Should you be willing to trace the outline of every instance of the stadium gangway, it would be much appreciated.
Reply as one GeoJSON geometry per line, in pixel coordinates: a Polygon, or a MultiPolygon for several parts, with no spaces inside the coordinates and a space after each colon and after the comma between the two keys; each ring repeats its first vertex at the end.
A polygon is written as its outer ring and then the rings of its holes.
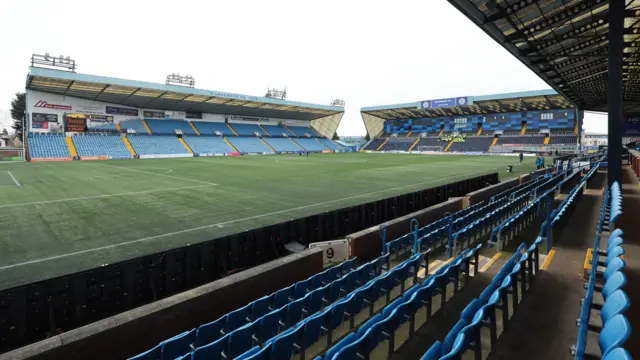
{"type": "MultiPolygon", "coordinates": [[[[446,309],[446,290],[447,284],[454,283],[454,297],[459,288],[455,288],[459,282],[460,271],[466,271],[467,278],[465,284],[477,274],[477,261],[474,265],[475,267],[474,276],[470,276],[470,269],[471,261],[479,251],[480,245],[472,249],[467,249],[456,258],[441,268],[432,276],[408,290],[403,295],[383,309],[381,313],[370,319],[355,332],[351,332],[342,340],[327,351],[324,358],[333,360],[358,359],[369,360],[372,352],[382,343],[388,342],[388,357],[391,357],[397,346],[395,336],[396,332],[404,325],[408,323],[410,335],[428,322],[434,314],[432,307],[434,298],[441,296],[441,305],[437,310],[446,309]],[[419,322],[417,315],[422,308],[426,308],[426,318],[424,322],[419,322]]],[[[317,357],[316,360],[322,359],[322,357],[317,357]]]]}
{"type": "Polygon", "coordinates": [[[453,327],[442,342],[436,341],[422,357],[421,360],[451,359],[461,359],[466,352],[472,352],[475,359],[483,359],[493,350],[501,333],[507,330],[510,318],[516,311],[519,304],[533,284],[535,275],[539,272],[539,247],[544,241],[538,237],[528,249],[523,242],[511,259],[506,262],[498,273],[477,299],[472,300],[466,308],[462,311],[460,319],[453,327]],[[488,340],[483,341],[483,336],[482,328],[489,328],[488,340]],[[490,344],[490,349],[484,354],[483,344],[490,344]]]}
{"type": "Polygon", "coordinates": [[[594,354],[586,354],[587,337],[589,332],[595,332],[599,334],[598,341],[602,359],[631,359],[630,355],[623,347],[629,338],[631,333],[631,327],[627,318],[624,314],[631,304],[629,298],[623,289],[627,283],[627,279],[625,275],[626,263],[622,257],[625,253],[623,236],[624,232],[620,229],[609,228],[610,232],[606,250],[600,250],[600,242],[605,222],[613,223],[612,219],[621,215],[622,196],[619,183],[615,182],[605,192],[594,244],[590,260],[589,278],[585,284],[586,293],[582,301],[580,316],[577,320],[578,331],[577,344],[570,346],[570,353],[577,360],[597,358],[594,354]],[[600,310],[600,315],[602,326],[597,326],[590,323],[592,309],[600,310]],[[598,304],[594,299],[595,292],[601,293],[603,302],[598,304]]]}

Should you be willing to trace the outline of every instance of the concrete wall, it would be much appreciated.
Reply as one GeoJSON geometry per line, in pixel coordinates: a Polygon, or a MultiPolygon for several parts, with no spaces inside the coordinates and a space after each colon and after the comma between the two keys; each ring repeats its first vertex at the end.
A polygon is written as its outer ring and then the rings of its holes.
{"type": "MultiPolygon", "coordinates": [[[[461,210],[463,205],[463,198],[453,198],[447,201],[387,222],[387,242],[404,235],[410,231],[410,223],[412,219],[417,219],[420,226],[424,226],[441,218],[447,213],[452,213],[461,210]]],[[[345,238],[351,240],[352,252],[352,256],[357,256],[359,265],[377,257],[381,254],[381,238],[379,232],[379,226],[375,226],[349,235],[345,238]]]]}
{"type": "Polygon", "coordinates": [[[13,351],[0,356],[0,360],[29,358],[36,359],[125,359],[152,348],[160,342],[183,331],[192,329],[211,321],[256,299],[316,274],[323,269],[323,250],[315,248],[284,257],[179,294],[88,325],[13,351]]]}

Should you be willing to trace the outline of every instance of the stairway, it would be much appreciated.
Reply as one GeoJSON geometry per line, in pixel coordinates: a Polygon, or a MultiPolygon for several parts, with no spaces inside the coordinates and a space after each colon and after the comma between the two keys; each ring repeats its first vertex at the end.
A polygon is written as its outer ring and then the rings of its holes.
{"type": "Polygon", "coordinates": [[[233,127],[230,127],[232,126],[228,123],[226,123],[226,124],[231,131],[237,136],[238,136],[238,134],[233,127]]]}
{"type": "Polygon", "coordinates": [[[122,137],[122,139],[126,146],[128,150],[131,154],[132,156],[136,156],[137,155],[130,142],[128,138],[126,137],[122,137]]]}
{"type": "Polygon", "coordinates": [[[494,137],[494,138],[490,146],[490,149],[494,147],[498,141],[499,139],[499,137],[494,137]]]}
{"type": "Polygon", "coordinates": [[[301,149],[306,151],[306,149],[296,142],[293,138],[288,138],[293,142],[297,145],[297,146],[301,148],[301,149]]]}
{"type": "Polygon", "coordinates": [[[442,136],[445,130],[444,131],[444,126],[440,131],[438,135],[440,138],[442,136]]]}
{"type": "Polygon", "coordinates": [[[388,142],[389,138],[388,138],[375,150],[378,151],[382,148],[383,148],[386,143],[388,142]]]}
{"type": "Polygon", "coordinates": [[[65,139],[69,149],[70,153],[72,157],[77,157],[78,155],[77,151],[74,144],[71,136],[67,136],[65,139]]]}
{"type": "Polygon", "coordinates": [[[477,133],[476,132],[476,136],[480,136],[481,135],[483,130],[482,125],[480,122],[477,133]]]}
{"type": "Polygon", "coordinates": [[[548,136],[546,136],[544,140],[544,145],[548,145],[550,141],[550,135],[548,136]]]}
{"type": "Polygon", "coordinates": [[[142,120],[142,122],[149,134],[152,134],[152,132],[149,126],[145,120],[142,120]]]}
{"type": "Polygon", "coordinates": [[[520,135],[525,135],[527,129],[527,125],[528,124],[524,123],[521,130],[520,135]]]}
{"type": "Polygon", "coordinates": [[[420,139],[421,138],[417,138],[416,140],[411,146],[408,150],[409,152],[412,151],[415,146],[419,143],[420,139]]]}
{"type": "Polygon", "coordinates": [[[452,145],[454,141],[455,140],[451,140],[449,144],[448,144],[444,150],[444,152],[448,152],[449,149],[452,145]]]}
{"type": "Polygon", "coordinates": [[[271,136],[269,132],[261,125],[259,125],[260,128],[263,132],[264,130],[264,132],[267,136],[271,136]]]}
{"type": "Polygon", "coordinates": [[[260,138],[261,141],[275,153],[277,153],[277,152],[271,145],[267,143],[264,139],[260,138]]]}
{"type": "MultiPolygon", "coordinates": [[[[224,140],[234,151],[239,153],[238,149],[231,143],[230,143],[226,137],[224,137],[224,140]]],[[[230,128],[233,130],[231,127],[230,128]]],[[[235,134],[235,131],[234,132],[235,134]]]]}
{"type": "Polygon", "coordinates": [[[193,123],[194,122],[189,121],[189,123],[198,136],[200,136],[201,135],[199,131],[193,123]]]}
{"type": "Polygon", "coordinates": [[[189,152],[189,153],[193,154],[193,152],[189,145],[187,144],[183,138],[178,138],[178,139],[189,152]]]}
{"type": "Polygon", "coordinates": [[[122,132],[122,129],[119,123],[117,123],[115,124],[118,131],[118,132],[122,132]]]}

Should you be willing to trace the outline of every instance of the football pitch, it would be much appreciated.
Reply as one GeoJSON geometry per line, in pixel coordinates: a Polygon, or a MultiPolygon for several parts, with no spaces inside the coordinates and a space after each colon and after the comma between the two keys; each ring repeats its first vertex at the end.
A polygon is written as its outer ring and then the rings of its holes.
{"type": "Polygon", "coordinates": [[[517,157],[448,155],[444,156],[351,153],[302,156],[287,155],[107,161],[80,161],[60,163],[0,163],[0,289],[74,272],[272,224],[440,185],[497,171],[503,180],[534,170],[535,158],[525,158],[524,164],[517,164],[517,157]],[[514,173],[507,174],[504,167],[514,163],[514,173]]]}

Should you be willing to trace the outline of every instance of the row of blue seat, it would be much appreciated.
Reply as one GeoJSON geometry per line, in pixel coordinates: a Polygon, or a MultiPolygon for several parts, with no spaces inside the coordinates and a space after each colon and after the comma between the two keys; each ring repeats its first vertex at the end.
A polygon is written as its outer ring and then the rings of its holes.
{"type": "Polygon", "coordinates": [[[386,243],[384,249],[392,258],[398,255],[404,254],[413,249],[416,240],[420,243],[419,252],[425,251],[430,247],[437,243],[437,240],[443,243],[449,231],[449,226],[458,219],[466,217],[468,215],[476,212],[484,206],[483,201],[458,211],[448,216],[446,216],[423,227],[419,228],[415,228],[410,232],[398,238],[386,243]]]}
{"type": "Polygon", "coordinates": [[[532,179],[529,181],[514,188],[506,190],[492,197],[492,201],[502,198],[509,197],[513,198],[521,196],[523,194],[528,194],[531,190],[545,181],[545,176],[543,175],[532,179]]]}
{"type": "Polygon", "coordinates": [[[474,359],[483,359],[482,336],[482,327],[489,328],[489,342],[493,350],[498,338],[498,322],[500,321],[503,331],[508,328],[509,313],[513,314],[522,300],[526,292],[531,286],[535,275],[539,269],[539,246],[544,241],[539,237],[528,249],[523,242],[511,259],[506,262],[487,288],[462,311],[460,320],[454,325],[442,343],[438,341],[432,345],[420,360],[449,359],[461,359],[465,352],[470,351],[474,353],[474,359]],[[497,315],[497,310],[501,310],[501,317],[497,315]]]}
{"type": "Polygon", "coordinates": [[[622,196],[619,183],[615,182],[605,192],[591,262],[591,268],[588,280],[585,284],[586,294],[582,302],[580,316],[577,322],[578,326],[577,344],[571,347],[571,353],[576,360],[582,360],[587,357],[586,350],[588,331],[599,332],[598,341],[602,359],[631,359],[630,354],[623,348],[631,333],[630,323],[624,314],[630,306],[629,298],[623,289],[627,283],[627,279],[624,273],[627,263],[622,258],[625,252],[623,247],[624,241],[622,237],[625,233],[620,229],[614,229],[614,216],[616,220],[622,213],[622,196]],[[608,221],[610,232],[606,250],[600,250],[600,241],[602,236],[603,224],[608,221]],[[595,326],[591,324],[591,314],[593,309],[600,311],[601,326],[595,326]],[[597,291],[602,294],[603,303],[594,302],[594,295],[597,291]],[[599,267],[604,267],[604,271],[599,271],[599,267]]]}
{"type": "MultiPolygon", "coordinates": [[[[430,232],[426,233],[418,239],[418,247],[421,251],[426,248],[441,248],[445,243],[448,248],[452,247],[454,234],[476,221],[495,209],[499,209],[502,205],[508,202],[507,197],[493,202],[479,206],[454,220],[445,217],[445,226],[435,228],[430,232]]],[[[453,253],[450,251],[449,256],[451,257],[453,253]]]]}
{"type": "MultiPolygon", "coordinates": [[[[332,267],[307,279],[256,300],[245,306],[229,313],[212,322],[202,325],[192,332],[187,332],[176,338],[172,338],[161,343],[152,349],[133,358],[137,360],[144,359],[156,359],[165,356],[164,344],[168,342],[171,351],[176,344],[183,345],[188,341],[188,346],[176,346],[183,351],[180,355],[186,353],[185,349],[190,349],[191,343],[196,347],[208,344],[242,327],[248,323],[255,321],[269,314],[275,310],[287,309],[287,305],[313,293],[316,290],[334,283],[343,277],[355,272],[356,257],[336,266],[332,267]]],[[[375,260],[374,265],[370,269],[377,273],[381,272],[382,262],[388,261],[384,256],[375,260]]],[[[321,291],[314,295],[314,304],[320,302],[321,307],[323,299],[321,291]]],[[[274,315],[268,319],[278,319],[274,315]]]]}
{"type": "MultiPolygon", "coordinates": [[[[367,359],[377,346],[388,340],[388,352],[389,358],[396,348],[395,339],[395,333],[404,323],[409,323],[409,334],[413,333],[416,329],[416,316],[419,310],[426,308],[426,322],[433,313],[432,308],[432,299],[438,295],[442,296],[441,307],[446,303],[446,289],[448,284],[454,283],[454,291],[458,290],[459,279],[461,272],[470,276],[470,267],[481,246],[466,250],[450,263],[440,268],[434,275],[418,285],[413,287],[392,303],[384,308],[382,312],[370,319],[356,331],[349,334],[326,353],[324,359],[331,360],[346,360],[367,359]]],[[[477,261],[473,266],[477,266],[477,261]]]]}
{"type": "MultiPolygon", "coordinates": [[[[236,359],[267,360],[288,359],[295,355],[300,354],[303,360],[306,356],[306,350],[319,341],[322,336],[326,336],[326,347],[330,346],[335,340],[342,336],[335,332],[345,321],[349,321],[349,329],[355,328],[355,316],[365,311],[370,317],[373,313],[374,304],[381,298],[385,298],[385,304],[389,304],[392,290],[400,286],[400,296],[405,293],[405,284],[408,279],[412,279],[412,286],[418,283],[417,276],[418,271],[425,254],[416,254],[384,274],[379,276],[356,289],[339,301],[319,312],[312,315],[294,327],[267,341],[260,347],[259,345],[247,350],[247,352],[236,359]]],[[[318,351],[322,349],[313,347],[318,351]]]]}
{"type": "Polygon", "coordinates": [[[528,195],[525,194],[508,202],[496,209],[488,213],[483,217],[474,221],[453,235],[450,251],[454,254],[459,248],[464,249],[470,244],[478,240],[482,237],[489,233],[489,231],[497,226],[524,207],[528,201],[528,195]]]}
{"type": "MultiPolygon", "coordinates": [[[[597,172],[598,165],[592,167],[582,180],[571,190],[567,196],[561,203],[558,208],[551,213],[551,228],[555,228],[557,226],[561,226],[565,225],[574,209],[578,199],[580,199],[584,192],[587,182],[594,177],[597,172]]],[[[580,174],[580,171],[576,171],[575,174],[562,181],[561,186],[566,183],[572,182],[573,177],[580,174]]],[[[543,224],[541,231],[541,236],[544,236],[546,224],[543,224]]]]}

